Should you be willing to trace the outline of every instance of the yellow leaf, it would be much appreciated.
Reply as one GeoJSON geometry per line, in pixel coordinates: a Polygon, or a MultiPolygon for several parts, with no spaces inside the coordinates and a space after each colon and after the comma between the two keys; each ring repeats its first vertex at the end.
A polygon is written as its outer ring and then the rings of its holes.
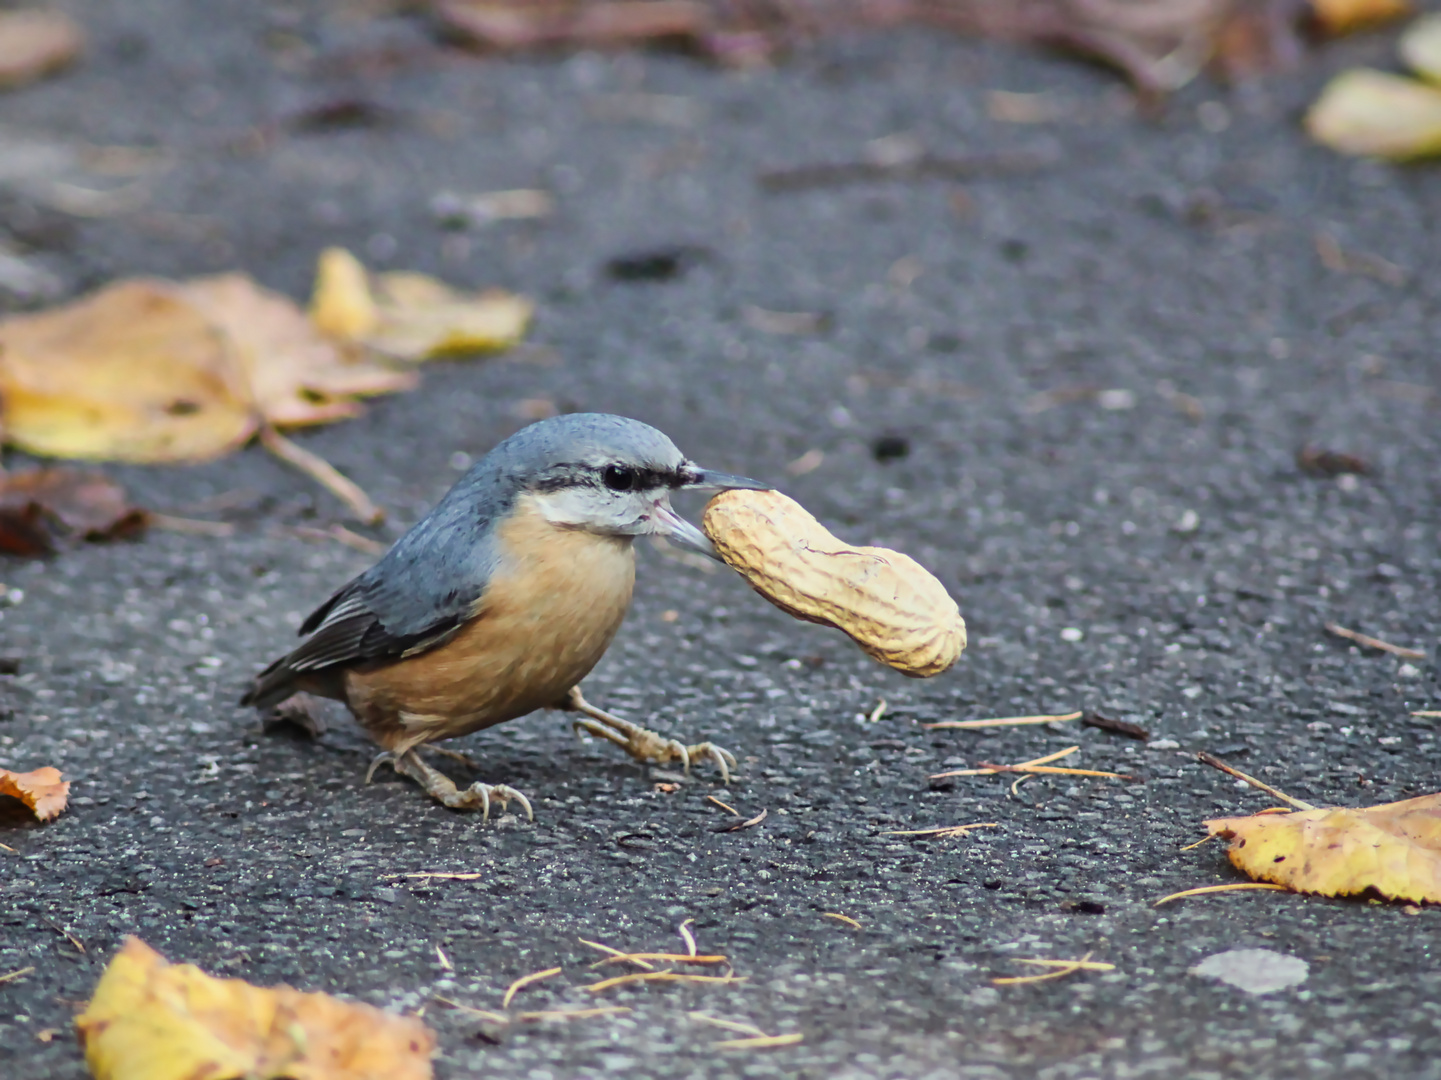
{"type": "Polygon", "coordinates": [[[411,389],[418,379],[414,373],[400,371],[356,354],[324,336],[289,298],[261,287],[245,274],[233,273],[190,281],[182,286],[184,296],[231,338],[254,403],[264,417],[276,426],[322,424],[358,415],[363,409],[353,398],[411,389]]]}
{"type": "Polygon", "coordinates": [[[242,445],[254,432],[257,420],[227,336],[189,302],[176,287],[163,281],[139,279],[116,283],[88,297],[43,313],[14,316],[0,322],[0,391],[6,440],[31,452],[55,457],[156,463],[201,460],[219,456],[242,445]]]}
{"type": "Polygon", "coordinates": [[[1441,153],[1441,89],[1409,78],[1367,69],[1352,69],[1332,78],[1304,120],[1308,133],[1319,142],[1342,153],[1404,160],[1441,153]]]}
{"type": "Polygon", "coordinates": [[[1413,22],[1402,35],[1398,43],[1398,51],[1403,61],[1423,78],[1433,83],[1441,83],[1441,14],[1432,14],[1420,18],[1413,22]]]}
{"type": "Polygon", "coordinates": [[[1398,19],[1410,14],[1413,9],[1410,0],[1311,0],[1311,6],[1317,22],[1324,33],[1330,36],[1338,36],[1398,19]]]}
{"type": "Polygon", "coordinates": [[[302,993],[285,986],[265,990],[238,979],[215,979],[192,965],[173,965],[138,939],[131,937],[107,967],[86,1010],[75,1020],[88,1064],[96,1080],[314,1080],[430,1080],[434,1035],[417,1019],[388,1014],[367,1005],[347,1003],[321,993],[302,993]]]}
{"type": "Polygon", "coordinates": [[[309,313],[312,323],[324,334],[337,339],[351,341],[366,336],[376,328],[379,320],[366,269],[354,255],[342,248],[332,247],[323,251],[319,257],[309,313]]]}
{"type": "Polygon", "coordinates": [[[489,290],[475,295],[462,292],[426,275],[410,272],[390,272],[376,277],[380,319],[376,330],[364,338],[367,345],[386,355],[414,361],[447,354],[498,350],[513,346],[523,337],[533,313],[533,304],[523,297],[500,290],[489,290]]]}
{"type": "Polygon", "coordinates": [[[0,768],[0,794],[17,798],[29,808],[42,823],[52,820],[65,810],[70,783],[61,779],[62,774],[57,768],[47,766],[25,773],[18,773],[0,768]]]}
{"type": "Polygon", "coordinates": [[[524,336],[535,307],[528,299],[499,289],[475,294],[457,290],[435,278],[417,272],[399,271],[368,275],[363,265],[346,250],[332,247],[321,254],[310,310],[311,322],[324,333],[337,340],[359,344],[388,357],[413,362],[441,355],[503,349],[515,344],[524,336]]]}
{"type": "Polygon", "coordinates": [[[1322,808],[1286,814],[1266,814],[1206,821],[1210,834],[1233,840],[1227,852],[1233,864],[1254,878],[1279,884],[1298,891],[1334,896],[1356,895],[1372,888],[1383,897],[1418,902],[1441,902],[1441,794],[1435,794],[1362,809],[1322,808]]]}

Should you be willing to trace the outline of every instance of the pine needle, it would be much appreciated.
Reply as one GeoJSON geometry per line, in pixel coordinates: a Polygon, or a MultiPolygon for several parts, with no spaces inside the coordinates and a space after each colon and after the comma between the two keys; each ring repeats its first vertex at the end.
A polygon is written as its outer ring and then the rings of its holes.
{"type": "Polygon", "coordinates": [[[259,429],[258,437],[262,446],[280,459],[295,467],[324,487],[349,507],[359,520],[372,526],[384,520],[385,514],[359,486],[339,472],[335,467],[318,455],[304,448],[282,435],[272,425],[264,424],[259,429]]]}
{"type": "Polygon", "coordinates": [[[717,1041],[710,1044],[712,1048],[737,1050],[750,1049],[763,1049],[793,1045],[802,1041],[804,1037],[803,1033],[791,1033],[780,1035],[717,1041]]]}
{"type": "Polygon", "coordinates": [[[1259,882],[1244,882],[1196,888],[1175,893],[1161,898],[1154,902],[1153,906],[1158,906],[1179,899],[1216,893],[1249,890],[1290,891],[1287,887],[1279,884],[1259,882]]]}
{"type": "Polygon", "coordinates": [[[927,730],[941,729],[954,729],[975,730],[1006,726],[1034,725],[1070,721],[1083,717],[1083,711],[1076,711],[1071,713],[1051,715],[1036,715],[1017,717],[955,721],[945,721],[925,724],[921,726],[927,730]]]}
{"type": "Polygon", "coordinates": [[[502,1007],[508,1008],[511,1001],[518,991],[529,985],[554,976],[560,974],[563,970],[560,966],[523,976],[512,983],[507,990],[503,998],[502,1007]]]}
{"type": "Polygon", "coordinates": [[[652,952],[648,953],[620,954],[606,957],[593,963],[590,967],[595,968],[618,962],[640,963],[653,960],[670,963],[688,963],[705,965],[727,963],[728,957],[721,955],[700,955],[652,952]]]}
{"type": "Polygon", "coordinates": [[[749,1024],[726,1020],[697,1011],[688,1012],[688,1017],[699,1022],[710,1024],[724,1029],[737,1032],[751,1037],[762,1038],[767,1037],[761,1029],[749,1024]]]}
{"type": "Polygon", "coordinates": [[[821,913],[823,917],[831,918],[844,923],[857,930],[862,929],[862,924],[856,920],[843,914],[830,912],[821,913]]]}
{"type": "Polygon", "coordinates": [[[622,951],[603,944],[585,939],[577,938],[581,943],[606,953],[613,957],[624,958],[648,970],[653,970],[654,966],[646,961],[638,958],[633,954],[628,954],[622,951]]]}
{"type": "Polygon", "coordinates": [[[961,837],[967,835],[970,830],[989,827],[998,827],[998,823],[974,823],[965,825],[941,827],[913,830],[899,830],[887,831],[883,835],[908,836],[929,836],[937,838],[944,838],[961,837]]]}
{"type": "Polygon", "coordinates": [[[1354,642],[1363,647],[1383,651],[1405,659],[1426,659],[1426,652],[1419,650],[1395,645],[1385,641],[1341,626],[1332,622],[1324,623],[1326,630],[1334,635],[1354,642]]]}
{"type": "Polygon", "coordinates": [[[739,977],[732,974],[724,976],[708,976],[679,973],[668,970],[653,972],[643,972],[614,977],[583,987],[587,991],[598,993],[614,987],[639,982],[661,981],[670,982],[730,983],[747,981],[747,977],[739,977]]]}

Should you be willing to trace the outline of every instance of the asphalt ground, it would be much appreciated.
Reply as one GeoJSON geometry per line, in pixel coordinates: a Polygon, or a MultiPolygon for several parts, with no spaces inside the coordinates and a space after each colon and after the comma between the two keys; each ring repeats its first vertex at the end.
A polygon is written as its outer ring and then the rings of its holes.
{"type": "Polygon", "coordinates": [[[74,782],[70,811],[45,827],[6,818],[0,897],[0,971],[36,970],[0,986],[0,1074],[22,1080],[84,1076],[70,1021],[125,934],[210,971],[415,1010],[437,995],[489,1010],[517,976],[560,965],[564,973],[519,993],[517,1009],[628,1005],[631,1013],[503,1028],[431,1002],[439,1076],[1104,1077],[1441,1077],[1441,910],[1260,892],[1152,905],[1172,890],[1241,880],[1200,822],[1271,805],[1193,758],[1204,748],[1310,802],[1369,806],[1437,788],[1437,705],[1434,663],[1361,650],[1323,632],[1328,619],[1434,654],[1441,641],[1437,387],[1439,178],[1435,170],[1349,162],[1306,143],[1296,119],[1330,70],[1391,56],[1385,35],[1331,47],[1298,71],[1231,92],[1201,81],[1147,119],[1109,73],[1023,49],[908,33],[824,42],[774,70],[727,75],[676,55],[478,61],[436,49],[416,19],[342,20],[310,6],[72,3],[94,35],[88,61],[64,77],[0,98],[0,124],[103,145],[159,145],[173,156],[140,208],[76,220],[10,195],[1,219],[73,293],[128,273],[187,275],[237,267],[302,298],[319,248],[346,243],[374,262],[527,291],[540,305],[532,345],[508,359],[432,365],[419,391],[376,402],[364,418],[300,436],[390,508],[389,541],[541,400],[651,421],[705,465],[774,480],[849,540],[904,548],[937,573],[963,605],[972,643],[960,665],[932,682],[911,682],[872,663],[836,632],[790,620],[735,578],[644,550],[630,620],[585,689],[595,703],[688,740],[713,739],[739,754],[742,776],[725,789],[704,769],[679,787],[542,713],[463,740],[485,778],[527,791],[537,820],[480,820],[439,807],[387,771],[361,782],[372,748],[344,716],[317,742],[261,729],[235,702],[248,676],[291,643],[294,626],[368,557],[294,532],[344,520],[340,504],[256,448],[202,467],[112,469],[149,508],[234,522],[230,540],[167,533],[5,566],[0,642],[20,673],[0,678],[0,764],[61,767],[74,782]],[[903,131],[941,155],[1036,151],[1050,162],[1006,177],[856,184],[771,194],[757,186],[764,169],[858,158],[867,141],[903,131]],[[676,950],[687,918],[702,951],[725,953],[745,983],[633,986],[592,994],[588,938],[622,949],[676,950]],[[433,195],[536,186],[556,192],[559,212],[546,222],[446,231],[428,210],[433,195]],[[1306,961],[1304,982],[1259,996],[1189,971],[1211,954],[1254,946],[1306,961]],[[920,722],[1089,709],[1150,728],[1149,745],[1074,724],[983,733],[922,730],[920,722]],[[1020,761],[1078,744],[1077,764],[1138,779],[967,777],[932,783],[928,774],[985,760],[1020,761]],[[994,986],[1022,958],[1086,955],[1116,967],[1031,985],[994,986]],[[781,1049],[726,1051],[694,1011],[805,1039],[781,1049]],[[990,91],[1046,91],[1060,117],[1025,126],[989,118],[990,91]],[[746,307],[826,315],[821,334],[778,336],[751,326],[746,307]],[[1306,444],[1364,457],[1369,475],[1312,477],[1295,460],[1306,444]],[[679,248],[669,280],[617,281],[610,259],[679,248]],[[996,825],[947,842],[887,833],[974,821],[996,825]],[[1320,231],[1354,256],[1340,273],[1317,257],[1320,231]],[[317,103],[360,126],[300,125],[317,103]],[[709,795],[765,821],[741,831],[709,795]],[[811,449],[824,461],[798,477],[785,467],[811,449]],[[423,871],[479,873],[473,880],[397,877],[423,871]]]}

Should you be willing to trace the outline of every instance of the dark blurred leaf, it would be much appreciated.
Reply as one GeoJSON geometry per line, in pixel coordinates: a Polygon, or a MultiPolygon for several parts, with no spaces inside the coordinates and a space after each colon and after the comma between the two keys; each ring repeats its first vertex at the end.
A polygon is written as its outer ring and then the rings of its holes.
{"type": "Polygon", "coordinates": [[[72,538],[98,541],[138,536],[148,524],[148,513],[129,504],[123,488],[101,474],[68,468],[43,468],[0,477],[0,553],[32,557],[53,552],[61,539],[72,538]]]}

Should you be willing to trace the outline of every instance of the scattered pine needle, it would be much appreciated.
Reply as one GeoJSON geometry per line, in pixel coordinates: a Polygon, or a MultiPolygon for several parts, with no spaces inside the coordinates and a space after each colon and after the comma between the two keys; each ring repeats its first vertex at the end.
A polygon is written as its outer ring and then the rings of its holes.
{"type": "Polygon", "coordinates": [[[564,970],[560,967],[555,967],[523,976],[512,983],[507,990],[503,998],[502,1007],[507,1008],[518,991],[529,985],[559,974],[564,970]]]}
{"type": "Polygon", "coordinates": [[[725,832],[738,831],[755,826],[763,822],[768,817],[768,809],[763,809],[758,815],[744,821],[727,826],[716,831],[725,832]]]}
{"type": "Polygon", "coordinates": [[[31,966],[13,971],[0,977],[0,984],[20,979],[36,970],[34,966],[31,966]]]}
{"type": "Polygon", "coordinates": [[[708,794],[707,800],[715,804],[734,816],[740,817],[739,812],[729,805],[720,800],[714,796],[708,794]]]}
{"type": "Polygon", "coordinates": [[[233,536],[236,530],[234,525],[230,523],[187,518],[151,512],[146,519],[149,526],[157,529],[185,534],[224,538],[233,536]]]}
{"type": "Polygon", "coordinates": [[[605,1015],[612,1015],[634,1011],[630,1007],[616,1006],[608,1006],[583,1009],[557,1010],[546,1010],[518,1013],[514,1019],[518,1022],[584,1019],[605,1015]]]}
{"type": "Polygon", "coordinates": [[[618,962],[630,962],[639,964],[648,961],[657,961],[669,963],[686,963],[706,965],[726,963],[728,958],[722,955],[700,955],[656,952],[646,953],[622,954],[606,957],[593,963],[590,967],[594,968],[618,962]]]}
{"type": "Polygon", "coordinates": [[[449,972],[454,970],[453,965],[439,944],[436,944],[434,948],[437,955],[438,961],[443,970],[449,972]]]}
{"type": "Polygon", "coordinates": [[[614,987],[639,982],[661,981],[672,982],[734,983],[747,981],[747,977],[742,977],[731,974],[723,976],[709,976],[681,973],[666,970],[662,971],[634,973],[607,979],[582,988],[596,994],[614,987]]]}
{"type": "Polygon", "coordinates": [[[949,771],[930,775],[929,780],[957,776],[980,775],[992,775],[1002,773],[1024,773],[1105,777],[1120,779],[1134,779],[1133,776],[1108,771],[1079,769],[1052,766],[1048,763],[1061,759],[1079,751],[1079,745],[1029,761],[1011,765],[983,762],[976,768],[949,771]]]}
{"type": "Polygon", "coordinates": [[[461,880],[476,880],[485,876],[481,873],[467,872],[463,873],[455,872],[415,872],[396,876],[408,878],[461,880]]]}
{"type": "Polygon", "coordinates": [[[862,929],[862,924],[856,920],[843,914],[830,912],[823,912],[822,917],[831,918],[844,923],[857,930],[862,929]]]}
{"type": "Polygon", "coordinates": [[[1421,711],[1412,711],[1409,715],[1413,717],[1424,718],[1441,718],[1441,710],[1423,710],[1421,711]]]}
{"type": "Polygon", "coordinates": [[[1317,809],[1313,804],[1294,798],[1263,782],[1231,766],[1213,755],[1203,751],[1197,753],[1197,759],[1204,764],[1211,766],[1248,784],[1299,810],[1307,811],[1317,809]]]}
{"type": "Polygon", "coordinates": [[[1179,851],[1186,852],[1195,849],[1216,838],[1216,834],[1209,834],[1200,840],[1190,845],[1184,847],[1179,851]]]}
{"type": "Polygon", "coordinates": [[[998,827],[998,823],[974,823],[965,825],[941,827],[913,830],[900,830],[888,831],[883,835],[906,836],[918,836],[942,838],[964,837],[970,830],[991,827],[998,827]]]}
{"type": "Polygon", "coordinates": [[[712,1048],[719,1049],[741,1050],[746,1049],[762,1049],[787,1046],[796,1044],[802,1041],[804,1037],[803,1033],[791,1033],[780,1035],[717,1041],[710,1044],[712,1048]]]}
{"type": "Polygon", "coordinates": [[[697,945],[693,936],[689,928],[689,924],[695,920],[688,918],[681,923],[678,928],[678,934],[682,937],[686,944],[688,953],[691,958],[697,956],[697,945]]]}
{"type": "Polygon", "coordinates": [[[1076,720],[1083,716],[1082,710],[1066,714],[1042,715],[960,721],[946,721],[924,724],[923,728],[930,730],[937,729],[955,729],[974,730],[997,727],[1031,725],[1054,723],[1076,720]]]}
{"type": "Polygon", "coordinates": [[[1072,968],[1091,971],[1111,971],[1115,969],[1114,963],[1091,961],[1087,959],[1075,960],[1058,960],[1035,958],[1016,958],[1014,962],[1035,966],[1055,968],[1072,968]]]}
{"type": "Polygon", "coordinates": [[[1032,774],[1024,774],[1017,777],[1017,779],[1010,785],[1009,792],[1010,797],[1015,798],[1019,798],[1019,789],[1022,784],[1032,778],[1032,774]]]}
{"type": "Polygon", "coordinates": [[[873,710],[867,717],[867,721],[871,723],[876,723],[886,714],[888,706],[886,699],[880,699],[878,703],[873,710]]]}
{"type": "Polygon", "coordinates": [[[0,842],[0,847],[7,851],[11,853],[18,853],[16,849],[0,842]]]}
{"type": "Polygon", "coordinates": [[[339,472],[334,466],[318,455],[304,448],[282,435],[271,425],[263,423],[258,432],[259,442],[274,455],[309,476],[328,490],[349,507],[359,520],[372,525],[380,523],[385,517],[384,511],[375,504],[359,486],[339,472]]]}
{"type": "Polygon", "coordinates": [[[637,965],[648,970],[654,970],[654,966],[648,962],[635,956],[603,944],[586,939],[578,938],[581,943],[606,953],[613,957],[624,958],[637,965]]]}
{"type": "Polygon", "coordinates": [[[1361,646],[1386,652],[1405,659],[1425,659],[1427,654],[1423,651],[1395,645],[1385,641],[1341,626],[1332,622],[1326,622],[1325,629],[1333,635],[1352,641],[1361,646]]]}
{"type": "Polygon", "coordinates": [[[993,985],[1023,985],[1062,978],[1080,970],[1113,970],[1114,965],[1104,964],[1093,964],[1089,961],[1092,953],[1088,952],[1080,960],[1063,961],[1028,959],[1017,961],[1040,966],[1053,966],[1057,969],[1041,975],[993,978],[993,985]]]}
{"type": "Polygon", "coordinates": [[[1161,898],[1154,902],[1153,906],[1158,906],[1178,899],[1224,892],[1251,890],[1289,891],[1286,886],[1272,883],[1256,882],[1243,882],[1196,888],[1175,893],[1161,898]]]}
{"type": "Polygon", "coordinates": [[[512,1018],[504,1014],[482,1009],[464,1004],[445,997],[435,996],[431,1000],[437,1003],[474,1015],[491,1022],[502,1024],[508,1024],[512,1018]]]}
{"type": "Polygon", "coordinates": [[[737,1032],[751,1037],[762,1038],[767,1037],[761,1029],[749,1024],[726,1020],[697,1011],[688,1012],[688,1017],[699,1022],[710,1024],[724,1029],[737,1032]]]}
{"type": "Polygon", "coordinates": [[[325,529],[308,526],[292,526],[289,531],[294,535],[304,539],[318,541],[335,541],[366,554],[377,556],[385,553],[387,546],[380,542],[361,535],[339,524],[335,524],[325,529]]]}

